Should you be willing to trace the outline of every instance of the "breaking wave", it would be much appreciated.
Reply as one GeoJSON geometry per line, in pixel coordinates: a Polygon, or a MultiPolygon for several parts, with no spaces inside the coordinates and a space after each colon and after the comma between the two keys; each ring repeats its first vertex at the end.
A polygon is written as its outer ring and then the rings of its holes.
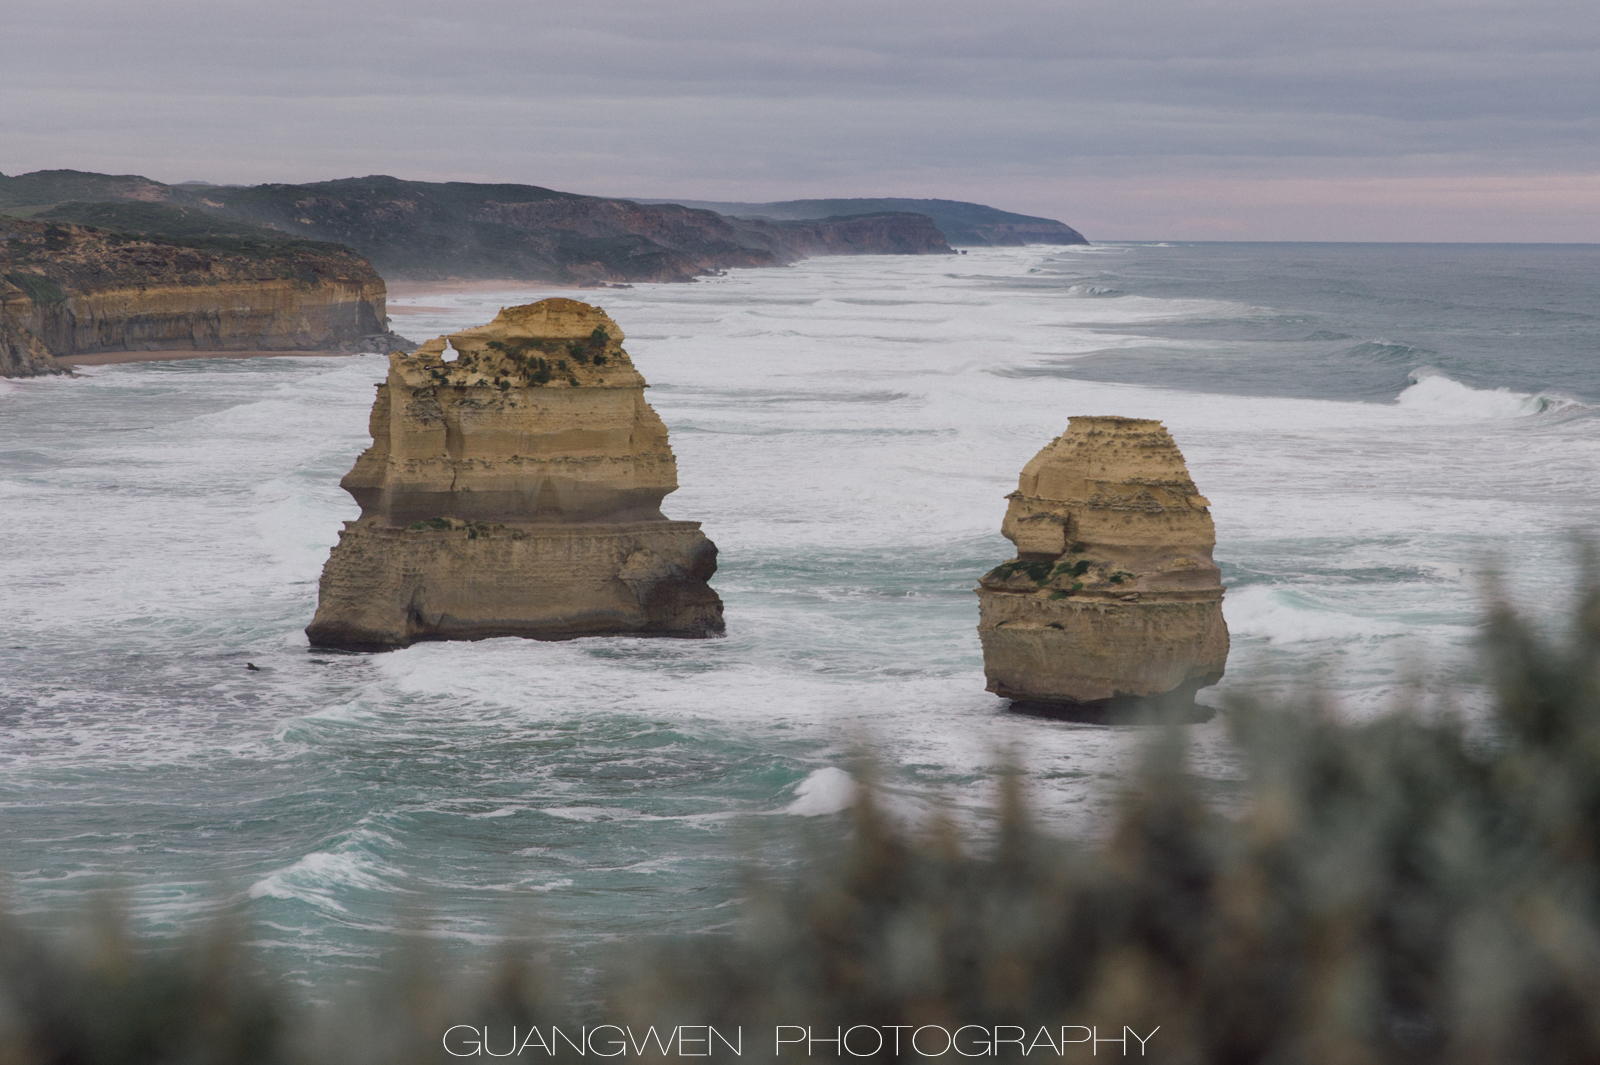
{"type": "Polygon", "coordinates": [[[1519,393],[1504,387],[1493,389],[1477,389],[1456,380],[1426,366],[1411,372],[1410,379],[1413,383],[1401,392],[1396,403],[1406,409],[1473,419],[1486,418],[1517,418],[1580,409],[1584,405],[1570,398],[1544,393],[1519,393]]]}

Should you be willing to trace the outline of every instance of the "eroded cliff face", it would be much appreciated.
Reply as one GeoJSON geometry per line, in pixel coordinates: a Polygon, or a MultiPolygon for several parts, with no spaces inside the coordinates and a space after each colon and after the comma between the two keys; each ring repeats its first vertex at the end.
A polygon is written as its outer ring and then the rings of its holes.
{"type": "Polygon", "coordinates": [[[384,282],[364,259],[340,247],[299,242],[216,241],[209,247],[145,239],[82,226],[32,223],[5,219],[0,230],[0,374],[28,377],[28,366],[4,353],[29,349],[35,342],[54,358],[119,351],[214,350],[312,351],[382,349],[406,345],[405,340],[387,331],[384,282]]]}
{"type": "Polygon", "coordinates": [[[397,648],[422,639],[468,639],[506,635],[555,638],[612,633],[706,636],[723,631],[722,604],[706,582],[715,570],[716,549],[694,522],[669,521],[661,512],[662,499],[678,486],[665,426],[643,397],[645,382],[622,346],[623,332],[602,310],[577,301],[554,299],[502,310],[492,323],[425,343],[412,355],[394,353],[368,422],[373,441],[341,483],[363,508],[360,520],[348,523],[323,572],[317,614],[306,632],[314,645],[361,649],[397,648]]]}
{"type": "Polygon", "coordinates": [[[1172,438],[1159,421],[1110,417],[1072,417],[1067,430],[1026,464],[1010,502],[1001,532],[1017,546],[1018,558],[991,571],[979,582],[980,632],[989,691],[1025,703],[1088,705],[1192,692],[1221,678],[1230,642],[1221,609],[1220,571],[1211,558],[1216,536],[1206,499],[1200,495],[1172,438]]]}
{"type": "Polygon", "coordinates": [[[4,301],[0,298],[0,377],[31,377],[52,374],[65,374],[70,372],[58,363],[47,348],[29,330],[6,317],[4,301]]]}

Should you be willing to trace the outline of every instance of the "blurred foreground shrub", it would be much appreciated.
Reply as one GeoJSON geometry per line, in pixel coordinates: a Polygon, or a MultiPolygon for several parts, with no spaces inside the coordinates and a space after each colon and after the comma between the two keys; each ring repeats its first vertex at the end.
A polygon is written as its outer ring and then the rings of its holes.
{"type": "MultiPolygon", "coordinates": [[[[1347,725],[1316,708],[1237,708],[1230,718],[1247,765],[1246,799],[1228,815],[1210,808],[1184,766],[1180,731],[1157,732],[1111,837],[1102,847],[1072,846],[1039,834],[1014,783],[993,846],[975,847],[947,822],[910,832],[885,819],[869,787],[853,811],[855,832],[842,848],[820,848],[796,880],[753,885],[737,934],[701,936],[621,957],[603,979],[604,1001],[554,1007],[561,981],[510,956],[486,985],[449,991],[420,966],[357,1024],[318,1030],[286,1006],[270,981],[249,975],[248,957],[224,944],[138,954],[116,941],[88,959],[45,948],[11,926],[0,932],[0,1065],[457,1061],[441,1047],[451,1023],[489,1028],[493,1056],[509,1056],[512,1027],[620,1024],[636,1035],[647,1026],[711,1025],[743,1034],[746,1058],[770,1057],[777,1031],[829,1042],[784,1047],[784,1059],[916,1060],[908,1037],[920,1025],[952,1032],[972,1024],[961,1046],[967,1053],[1062,1062],[1126,1056],[1164,1062],[1358,1065],[1357,1063],[1600,1063],[1600,593],[1590,593],[1568,646],[1553,649],[1503,608],[1492,613],[1484,641],[1493,672],[1496,710],[1487,732],[1448,718],[1401,713],[1347,725]],[[1024,1042],[994,1046],[997,1029],[1024,1042]],[[830,1041],[855,1028],[846,1048],[830,1041]]],[[[917,1047],[944,1061],[963,1055],[932,1028],[917,1047]]],[[[526,1061],[549,1056],[537,1045],[515,1056],[526,1061]]]]}

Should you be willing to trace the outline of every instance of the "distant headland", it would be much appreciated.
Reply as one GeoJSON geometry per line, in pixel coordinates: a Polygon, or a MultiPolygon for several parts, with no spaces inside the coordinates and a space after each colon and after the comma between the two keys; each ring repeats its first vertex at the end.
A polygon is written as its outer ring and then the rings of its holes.
{"type": "Polygon", "coordinates": [[[1019,246],[1030,244],[1081,245],[1090,243],[1079,231],[1057,220],[1013,213],[974,203],[940,199],[884,198],[833,198],[758,203],[682,200],[674,201],[641,199],[636,202],[647,204],[674,202],[686,207],[709,210],[739,219],[799,220],[879,212],[905,212],[930,216],[950,246],[1019,246]]]}
{"type": "Polygon", "coordinates": [[[759,204],[675,203],[589,196],[528,185],[409,181],[382,175],[303,184],[215,185],[199,182],[164,184],[141,176],[48,169],[0,179],[0,226],[7,242],[0,250],[0,377],[62,372],[56,358],[110,358],[142,351],[228,352],[342,350],[403,346],[388,330],[384,299],[388,280],[418,283],[504,279],[586,288],[630,282],[687,282],[734,268],[781,266],[815,255],[954,254],[953,245],[1082,244],[1084,236],[1062,223],[957,201],[925,199],[838,199],[759,204]]]}

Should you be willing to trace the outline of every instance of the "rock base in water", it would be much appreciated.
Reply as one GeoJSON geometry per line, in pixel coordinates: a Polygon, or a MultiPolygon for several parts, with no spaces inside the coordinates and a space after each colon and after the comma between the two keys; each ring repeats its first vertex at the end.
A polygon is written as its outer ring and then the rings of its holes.
{"type": "Polygon", "coordinates": [[[1182,691],[1192,693],[1221,679],[1228,646],[1228,634],[1220,612],[1221,590],[1190,600],[1120,601],[1076,594],[1051,600],[1052,588],[1021,593],[980,594],[980,633],[990,691],[1007,699],[1081,706],[1182,691]]]}
{"type": "Polygon", "coordinates": [[[476,639],[509,636],[549,639],[622,634],[697,638],[723,633],[722,602],[706,583],[716,569],[716,549],[696,522],[658,521],[629,523],[504,525],[439,519],[401,528],[374,521],[348,522],[322,574],[318,612],[306,631],[312,645],[350,650],[388,650],[425,640],[476,639]]]}
{"type": "Polygon", "coordinates": [[[1194,724],[1210,721],[1217,714],[1215,709],[1195,701],[1193,691],[1180,691],[1162,696],[1120,698],[1091,703],[1058,703],[1011,700],[1007,705],[1007,711],[1021,715],[1082,724],[1115,726],[1123,725],[1194,724]]]}

